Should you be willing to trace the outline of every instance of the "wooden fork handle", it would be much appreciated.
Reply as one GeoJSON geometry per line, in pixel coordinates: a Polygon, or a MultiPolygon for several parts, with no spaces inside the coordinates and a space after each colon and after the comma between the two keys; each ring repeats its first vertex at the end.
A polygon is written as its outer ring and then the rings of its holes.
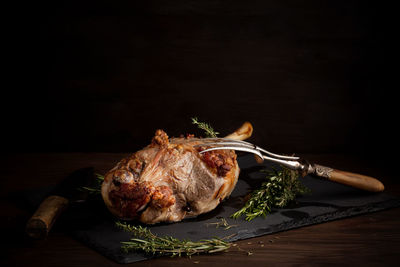
{"type": "Polygon", "coordinates": [[[325,178],[331,181],[343,184],[354,187],[360,189],[372,192],[380,192],[384,190],[384,186],[378,179],[371,177],[355,173],[338,170],[323,166],[315,164],[313,166],[314,171],[313,174],[320,177],[325,178]]]}

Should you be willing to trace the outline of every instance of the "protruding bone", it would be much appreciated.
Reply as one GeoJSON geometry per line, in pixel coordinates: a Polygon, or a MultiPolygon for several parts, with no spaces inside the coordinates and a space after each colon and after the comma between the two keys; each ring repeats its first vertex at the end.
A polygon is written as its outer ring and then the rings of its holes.
{"type": "Polygon", "coordinates": [[[235,140],[244,140],[249,138],[250,137],[251,137],[253,131],[253,127],[250,122],[245,122],[245,123],[231,134],[230,134],[224,137],[227,138],[235,140]]]}

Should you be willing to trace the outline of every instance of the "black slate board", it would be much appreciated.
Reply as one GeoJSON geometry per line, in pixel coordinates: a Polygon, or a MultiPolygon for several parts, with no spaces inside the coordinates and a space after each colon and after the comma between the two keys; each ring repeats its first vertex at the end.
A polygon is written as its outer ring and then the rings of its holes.
{"type": "MultiPolygon", "coordinates": [[[[248,223],[244,218],[235,220],[230,218],[231,214],[238,210],[243,205],[242,197],[260,185],[265,175],[259,171],[266,166],[271,167],[267,164],[261,166],[257,164],[251,154],[238,158],[241,171],[238,183],[230,198],[221,203],[215,210],[192,219],[188,219],[178,223],[166,224],[159,224],[149,227],[154,234],[161,235],[171,235],[177,238],[194,240],[206,239],[214,237],[229,237],[227,241],[234,241],[296,228],[338,219],[400,206],[400,199],[384,193],[368,193],[342,185],[306,176],[300,180],[312,191],[310,195],[299,197],[296,202],[287,208],[275,210],[265,218],[257,218],[248,223]],[[230,225],[237,225],[227,230],[215,227],[209,223],[220,222],[220,218],[225,218],[230,225]]],[[[120,249],[120,242],[129,240],[130,234],[115,228],[115,220],[106,209],[101,199],[97,199],[76,205],[68,210],[59,220],[58,227],[67,231],[78,240],[107,257],[119,263],[130,263],[152,258],[140,253],[123,253],[120,249]]]]}

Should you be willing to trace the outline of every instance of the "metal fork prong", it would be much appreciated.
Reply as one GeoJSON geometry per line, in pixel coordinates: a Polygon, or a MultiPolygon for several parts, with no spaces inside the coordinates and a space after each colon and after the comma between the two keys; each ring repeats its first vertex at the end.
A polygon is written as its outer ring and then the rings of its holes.
{"type": "Polygon", "coordinates": [[[243,143],[235,141],[237,140],[232,140],[226,141],[226,138],[225,140],[218,142],[211,142],[203,144],[199,144],[195,145],[195,147],[206,146],[217,146],[219,147],[234,146],[235,148],[236,151],[238,147],[250,148],[251,149],[256,149],[256,146],[252,144],[248,143],[243,143]]]}
{"type": "Polygon", "coordinates": [[[211,151],[218,150],[233,150],[246,152],[255,154],[261,158],[263,158],[263,156],[260,151],[259,151],[255,149],[246,147],[230,146],[222,146],[218,147],[214,147],[203,150],[199,152],[200,154],[211,151]]]}
{"type": "Polygon", "coordinates": [[[296,156],[287,156],[273,153],[261,148],[257,146],[257,149],[271,156],[282,159],[291,160],[299,160],[300,158],[296,156]]]}
{"type": "Polygon", "coordinates": [[[233,141],[225,141],[221,142],[214,142],[202,144],[193,145],[196,147],[205,146],[236,146],[247,147],[255,149],[257,149],[255,145],[246,144],[240,143],[233,141]]]}
{"type": "MultiPolygon", "coordinates": [[[[220,141],[218,142],[205,142],[204,146],[205,145],[225,145],[223,144],[232,145],[242,145],[247,147],[256,149],[269,155],[276,158],[288,160],[298,160],[301,158],[294,156],[290,156],[282,155],[270,152],[266,150],[251,143],[245,141],[222,138],[208,138],[205,140],[210,141],[220,141]]],[[[201,146],[204,144],[197,144],[199,145],[194,145],[197,146],[201,146]]]]}
{"type": "Polygon", "coordinates": [[[301,168],[301,164],[297,161],[290,160],[286,160],[268,157],[269,156],[262,155],[260,151],[256,149],[246,147],[232,146],[220,146],[218,147],[214,147],[203,150],[199,152],[200,154],[211,151],[216,150],[233,150],[247,152],[255,154],[262,159],[277,163],[287,167],[291,169],[297,170],[301,168]]]}
{"type": "Polygon", "coordinates": [[[265,152],[264,153],[277,158],[291,160],[297,160],[301,158],[294,156],[279,155],[281,154],[279,154],[273,153],[262,148],[251,143],[245,141],[239,140],[236,142],[243,144],[248,144],[250,146],[254,147],[254,148],[263,152],[265,152]]]}

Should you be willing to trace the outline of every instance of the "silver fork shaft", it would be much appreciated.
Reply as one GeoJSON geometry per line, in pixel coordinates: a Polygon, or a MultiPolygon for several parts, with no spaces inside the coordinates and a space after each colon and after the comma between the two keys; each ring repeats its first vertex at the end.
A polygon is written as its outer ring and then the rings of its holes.
{"type": "Polygon", "coordinates": [[[280,164],[284,166],[293,170],[302,170],[304,169],[304,165],[297,161],[291,160],[284,160],[270,157],[263,155],[262,158],[269,161],[280,164]]]}

